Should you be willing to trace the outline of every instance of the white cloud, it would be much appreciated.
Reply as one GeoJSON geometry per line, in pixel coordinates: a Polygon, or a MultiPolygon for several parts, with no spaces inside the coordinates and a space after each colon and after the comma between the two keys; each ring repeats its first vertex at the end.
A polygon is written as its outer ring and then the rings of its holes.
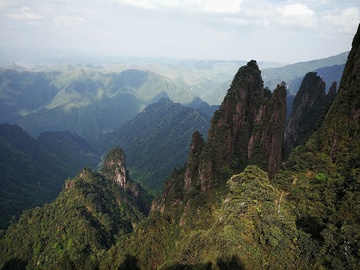
{"type": "Polygon", "coordinates": [[[254,1],[244,0],[240,11],[233,16],[226,17],[224,20],[226,22],[244,26],[244,25],[255,26],[294,26],[298,28],[304,28],[315,27],[317,20],[317,14],[311,9],[307,5],[298,3],[281,5],[266,0],[254,1]]]}
{"type": "Polygon", "coordinates": [[[296,58],[300,60],[311,59],[317,53],[323,56],[335,54],[349,49],[353,35],[360,20],[360,7],[357,0],[193,0],[45,0],[0,0],[0,47],[10,46],[42,48],[61,48],[85,50],[95,53],[153,56],[208,58],[244,58],[249,57],[290,62],[296,58]],[[35,24],[39,27],[30,27],[35,24]]]}
{"type": "Polygon", "coordinates": [[[210,0],[208,1],[204,1],[202,9],[205,11],[221,13],[234,13],[239,11],[240,10],[240,6],[242,1],[236,0],[210,0]]]}
{"type": "Polygon", "coordinates": [[[312,16],[316,13],[314,11],[310,9],[307,5],[299,3],[294,3],[296,4],[289,4],[279,8],[277,10],[285,16],[312,16]]]}
{"type": "Polygon", "coordinates": [[[31,11],[29,7],[22,7],[21,10],[21,12],[15,13],[11,13],[7,15],[10,18],[18,20],[38,20],[42,18],[40,15],[32,11],[31,11]]]}
{"type": "Polygon", "coordinates": [[[153,9],[157,8],[157,4],[153,2],[158,2],[160,1],[144,0],[118,0],[116,1],[120,2],[134,6],[147,9],[153,9]]]}
{"type": "Polygon", "coordinates": [[[80,16],[62,15],[55,18],[54,19],[54,24],[55,26],[60,28],[65,27],[69,28],[82,26],[83,25],[85,24],[85,20],[84,18],[80,16]]]}
{"type": "Polygon", "coordinates": [[[324,22],[334,27],[339,31],[345,33],[352,34],[354,30],[356,28],[360,21],[360,12],[359,8],[355,7],[349,7],[351,8],[340,9],[326,12],[324,16],[323,17],[324,22]]]}
{"type": "Polygon", "coordinates": [[[239,11],[242,0],[170,0],[172,1],[166,0],[115,0],[120,2],[134,6],[147,9],[174,9],[186,11],[199,11],[219,13],[234,13],[239,11]]]}
{"type": "Polygon", "coordinates": [[[299,3],[296,3],[292,4],[288,4],[277,8],[277,11],[280,13],[281,17],[279,19],[279,23],[285,25],[292,25],[300,27],[308,27],[308,28],[317,26],[316,25],[317,21],[316,13],[306,5],[304,4],[299,3]]]}

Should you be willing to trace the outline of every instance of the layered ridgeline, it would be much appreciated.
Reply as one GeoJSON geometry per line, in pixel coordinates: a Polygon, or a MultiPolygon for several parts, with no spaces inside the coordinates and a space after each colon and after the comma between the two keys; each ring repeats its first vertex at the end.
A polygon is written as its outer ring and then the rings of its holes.
{"type": "MultiPolygon", "coordinates": [[[[214,115],[207,143],[198,132],[194,134],[188,161],[185,168],[174,172],[165,185],[161,198],[154,202],[149,219],[140,225],[127,243],[118,243],[108,255],[104,267],[120,265],[127,258],[115,255],[126,249],[133,257],[133,262],[143,269],[298,269],[360,269],[359,243],[360,237],[359,204],[359,146],[360,114],[359,110],[360,70],[360,31],[359,27],[339,88],[339,93],[316,131],[303,146],[298,148],[270,182],[270,159],[276,151],[261,151],[264,163],[256,164],[257,159],[251,160],[251,145],[253,134],[263,134],[266,128],[253,129],[256,125],[247,119],[264,103],[264,97],[256,91],[252,92],[243,89],[253,90],[260,86],[259,73],[254,62],[240,69],[229,91],[219,111],[214,115]],[[241,123],[244,130],[241,136],[237,136],[236,130],[241,123]],[[242,115],[242,105],[247,108],[242,115]],[[233,106],[227,106],[233,101],[233,106]],[[258,167],[266,169],[268,173],[258,167]]],[[[268,115],[268,119],[278,119],[278,113],[268,115]]],[[[286,90],[279,86],[278,93],[286,90]]],[[[276,98],[276,90],[272,96],[276,98]]]]}
{"type": "Polygon", "coordinates": [[[19,215],[23,210],[42,205],[51,201],[57,197],[63,186],[64,179],[74,176],[85,164],[92,167],[96,166],[98,162],[97,154],[87,142],[77,135],[69,132],[49,132],[41,134],[38,139],[34,139],[17,125],[0,124],[0,145],[1,149],[0,162],[1,171],[0,182],[0,228],[6,228],[10,223],[11,218],[15,215],[19,215]]]}
{"type": "Polygon", "coordinates": [[[359,209],[360,101],[360,27],[354,40],[340,85],[338,94],[327,113],[320,121],[316,132],[310,136],[305,145],[299,146],[281,167],[282,145],[285,128],[286,89],[283,83],[271,93],[263,87],[260,71],[255,61],[251,61],[245,66],[240,68],[219,110],[214,114],[206,142],[198,131],[194,133],[188,158],[184,168],[174,171],[166,182],[160,198],[153,202],[149,217],[130,228],[124,223],[127,219],[116,220],[120,210],[129,211],[137,208],[125,203],[123,208],[107,202],[108,195],[113,193],[105,187],[104,183],[123,189],[126,172],[116,165],[114,170],[93,173],[86,170],[81,172],[78,177],[68,182],[67,188],[53,204],[26,213],[3,234],[0,241],[0,262],[8,268],[18,265],[33,268],[154,269],[360,269],[359,249],[360,233],[359,209]],[[66,214],[71,207],[77,211],[70,221],[56,215],[48,215],[47,207],[66,214]],[[97,182],[96,188],[91,188],[87,183],[97,182]],[[105,176],[117,181],[103,181],[105,176]],[[86,196],[70,193],[82,191],[86,196]],[[44,218],[37,217],[36,213],[43,214],[44,218]],[[78,235],[69,234],[75,229],[78,235]],[[37,233],[42,235],[30,236],[37,233]]]}
{"type": "Polygon", "coordinates": [[[157,101],[160,97],[168,97],[177,102],[187,103],[192,101],[196,95],[190,93],[185,87],[180,86],[169,79],[153,72],[137,70],[126,70],[119,73],[107,73],[79,67],[71,67],[66,70],[46,72],[22,72],[1,68],[0,73],[0,123],[18,124],[32,136],[36,136],[45,131],[68,131],[75,132],[90,142],[95,142],[103,133],[114,131],[139,112],[147,105],[157,101]]]}
{"type": "MultiPolygon", "coordinates": [[[[125,124],[123,128],[104,136],[102,143],[90,144],[77,134],[68,131],[44,132],[35,140],[17,125],[0,124],[0,142],[2,149],[0,159],[0,165],[2,169],[0,197],[0,228],[7,228],[13,215],[19,215],[23,210],[42,205],[51,201],[56,198],[63,186],[64,179],[72,177],[85,166],[92,168],[98,167],[101,153],[105,155],[108,150],[119,145],[126,151],[128,168],[133,178],[144,186],[154,191],[159,192],[168,175],[174,168],[183,166],[187,158],[192,134],[196,130],[207,132],[211,118],[203,113],[163,98],[159,102],[149,105],[140,113],[125,124]]],[[[210,106],[201,102],[193,103],[188,106],[196,106],[203,111],[208,111],[210,106]]]]}
{"type": "MultiPolygon", "coordinates": [[[[191,266],[196,267],[209,267],[219,265],[224,269],[232,264],[240,268],[241,255],[230,252],[237,244],[232,245],[228,238],[235,235],[236,228],[231,228],[231,232],[227,232],[230,212],[222,213],[222,202],[228,204],[230,199],[225,199],[229,190],[226,184],[231,176],[242,172],[250,164],[254,164],[266,170],[272,177],[281,164],[283,135],[285,127],[286,107],[285,101],[286,97],[285,85],[279,85],[272,94],[269,90],[264,89],[260,71],[255,61],[251,61],[245,66],[240,68],[219,110],[214,114],[208,134],[208,141],[204,140],[199,132],[194,133],[187,163],[183,169],[174,171],[165,184],[161,198],[153,202],[151,215],[148,220],[139,226],[126,247],[133,256],[137,257],[142,268],[171,267],[191,266]],[[149,248],[144,249],[136,245],[138,240],[149,248]]],[[[243,202],[243,211],[247,212],[248,202],[252,206],[249,214],[253,215],[263,200],[275,200],[281,193],[273,190],[267,173],[253,165],[242,178],[248,175],[256,180],[247,182],[249,190],[243,202]]],[[[121,258],[110,258],[124,248],[124,243],[118,243],[114,251],[108,256],[114,266],[121,262],[121,258]]],[[[247,227],[252,218],[248,218],[245,225],[249,237],[259,228],[247,227]]],[[[272,232],[266,232],[262,244],[266,245],[267,239],[272,232]]],[[[264,212],[269,215],[274,213],[270,202],[269,209],[264,212]]],[[[260,227],[264,227],[261,218],[257,221],[260,227]]],[[[246,251],[254,252],[253,246],[246,251]]]]}
{"type": "MultiPolygon", "coordinates": [[[[186,107],[178,103],[174,103],[170,99],[162,98],[158,102],[148,105],[143,111],[127,122],[124,126],[113,132],[104,135],[98,143],[102,148],[107,150],[119,145],[125,151],[129,171],[133,178],[144,186],[152,190],[160,191],[167,177],[174,168],[182,167],[186,160],[193,132],[197,130],[202,133],[207,132],[211,121],[210,117],[205,114],[191,108],[186,107]]],[[[207,111],[210,108],[206,107],[207,111]]],[[[195,104],[190,105],[195,106],[195,104]]]]}
{"type": "Polygon", "coordinates": [[[264,69],[262,73],[264,81],[266,86],[270,87],[274,87],[278,82],[282,80],[287,82],[289,88],[290,94],[295,95],[300,86],[301,82],[305,75],[309,72],[316,72],[319,76],[323,78],[327,86],[326,92],[329,88],[333,81],[339,82],[341,78],[343,71],[349,52],[345,52],[338,55],[326,58],[304,62],[301,62],[284,66],[283,67],[264,69]]]}
{"type": "Polygon", "coordinates": [[[2,269],[22,269],[26,267],[32,269],[94,269],[106,250],[116,242],[126,238],[128,234],[132,232],[134,226],[148,214],[150,207],[150,199],[141,187],[130,179],[126,170],[124,156],[121,149],[116,148],[108,153],[99,172],[95,172],[85,168],[74,178],[66,181],[66,187],[54,202],[43,207],[25,211],[17,222],[12,223],[8,229],[6,235],[2,236],[0,244],[1,250],[0,258],[2,269]]]}

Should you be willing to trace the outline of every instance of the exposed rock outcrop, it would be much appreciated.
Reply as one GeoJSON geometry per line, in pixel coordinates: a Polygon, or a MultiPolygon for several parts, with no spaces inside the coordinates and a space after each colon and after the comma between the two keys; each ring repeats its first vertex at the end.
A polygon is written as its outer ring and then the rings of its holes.
{"type": "Polygon", "coordinates": [[[125,155],[122,149],[117,147],[110,150],[106,156],[104,160],[102,168],[98,171],[106,178],[115,182],[126,192],[127,196],[119,199],[119,201],[125,202],[130,208],[135,209],[134,207],[138,208],[146,215],[148,215],[151,206],[150,203],[151,199],[147,192],[143,189],[141,185],[131,179],[126,168],[125,155]]]}
{"type": "MultiPolygon", "coordinates": [[[[264,88],[261,73],[256,62],[252,59],[247,65],[240,68],[234,79],[220,108],[214,113],[208,135],[208,139],[205,143],[199,131],[193,134],[190,153],[184,169],[173,173],[164,187],[161,200],[153,204],[153,209],[160,209],[163,213],[165,205],[172,206],[181,202],[189,206],[189,200],[193,202],[194,196],[201,202],[200,196],[206,196],[223,189],[227,181],[233,174],[237,174],[243,171],[248,164],[256,165],[268,172],[270,180],[279,168],[282,161],[282,149],[286,117],[286,88],[285,84],[278,85],[274,92],[264,88]]],[[[191,207],[184,207],[184,212],[191,207]]]]}
{"type": "Polygon", "coordinates": [[[336,82],[332,84],[332,85],[327,95],[325,92],[325,82],[314,72],[309,72],[305,76],[294,100],[292,107],[292,111],[287,123],[284,138],[285,154],[287,157],[290,153],[292,148],[304,142],[314,131],[317,125],[326,112],[329,106],[336,96],[336,82]]]}
{"type": "Polygon", "coordinates": [[[283,135],[285,130],[286,108],[286,88],[285,83],[277,86],[271,96],[265,100],[261,106],[257,116],[255,119],[252,134],[248,143],[248,164],[254,164],[262,168],[263,170],[268,172],[270,180],[272,179],[275,173],[280,167],[282,160],[282,153],[283,135]]]}
{"type": "Polygon", "coordinates": [[[128,182],[127,175],[125,160],[125,156],[121,148],[115,148],[111,150],[110,150],[106,156],[103,164],[103,168],[101,169],[101,173],[109,179],[113,180],[114,181],[124,188],[128,182]]]}
{"type": "Polygon", "coordinates": [[[189,154],[188,159],[185,170],[184,187],[185,191],[189,189],[192,183],[192,179],[198,174],[199,170],[199,158],[204,145],[204,141],[201,134],[199,132],[195,132],[192,137],[192,141],[189,154]]]}
{"type": "Polygon", "coordinates": [[[246,66],[241,67],[236,75],[220,108],[214,114],[209,132],[208,139],[200,158],[199,177],[202,189],[205,190],[211,186],[213,182],[222,185],[222,181],[235,173],[239,173],[249,164],[257,165],[269,173],[270,179],[282,163],[282,153],[283,133],[285,128],[286,112],[286,88],[284,84],[280,85],[271,93],[268,89],[264,89],[260,71],[255,60],[251,60],[246,66]]]}

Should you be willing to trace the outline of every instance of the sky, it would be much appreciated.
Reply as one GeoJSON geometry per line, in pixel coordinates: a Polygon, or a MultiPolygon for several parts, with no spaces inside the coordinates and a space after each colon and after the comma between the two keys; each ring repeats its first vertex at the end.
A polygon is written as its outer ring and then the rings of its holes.
{"type": "Polygon", "coordinates": [[[101,56],[163,57],[179,59],[208,59],[274,61],[282,63],[292,63],[327,57],[350,50],[352,40],[360,22],[360,0],[290,0],[286,1],[276,0],[0,0],[0,57],[10,51],[27,52],[68,52],[92,56],[101,56]]]}

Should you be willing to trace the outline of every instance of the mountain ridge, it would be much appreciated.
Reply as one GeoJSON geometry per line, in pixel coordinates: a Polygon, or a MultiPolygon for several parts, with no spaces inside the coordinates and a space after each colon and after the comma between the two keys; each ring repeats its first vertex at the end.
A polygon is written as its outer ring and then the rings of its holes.
{"type": "Polygon", "coordinates": [[[89,166],[95,166],[98,162],[96,153],[80,138],[76,135],[62,132],[53,133],[49,132],[40,136],[46,138],[34,139],[17,125],[0,124],[0,137],[1,153],[0,164],[2,173],[1,177],[0,206],[1,217],[0,222],[0,228],[6,228],[9,224],[11,218],[22,213],[22,211],[33,207],[37,207],[50,202],[55,199],[60,192],[64,184],[64,179],[73,176],[86,164],[89,166]]]}
{"type": "Polygon", "coordinates": [[[158,192],[163,183],[174,168],[182,166],[186,159],[191,139],[191,134],[197,130],[203,132],[207,132],[210,122],[210,117],[205,114],[193,109],[174,102],[167,98],[162,98],[156,103],[150,104],[140,113],[130,120],[122,127],[116,131],[105,135],[99,143],[102,149],[106,151],[118,145],[122,147],[126,153],[128,164],[128,168],[133,178],[146,187],[158,192]]]}
{"type": "MultiPolygon", "coordinates": [[[[342,269],[358,269],[360,265],[359,247],[360,231],[359,215],[360,209],[360,135],[360,24],[341,79],[338,93],[305,142],[293,149],[287,161],[281,164],[272,162],[282,160],[282,144],[286,115],[286,84],[281,82],[273,93],[265,87],[256,61],[252,60],[238,70],[221,106],[213,115],[207,141],[199,132],[193,133],[188,159],[183,167],[172,171],[159,198],[153,201],[148,217],[141,219],[123,199],[117,200],[124,193],[121,185],[126,186],[127,176],[122,152],[119,148],[108,154],[112,157],[103,163],[110,170],[108,182],[102,172],[95,173],[85,168],[73,179],[68,180],[67,187],[54,203],[48,206],[25,213],[0,236],[0,263],[9,268],[19,263],[23,267],[46,269],[50,268],[125,269],[342,269]]],[[[315,80],[303,80],[305,84],[315,84],[304,89],[305,96],[315,92],[316,97],[324,97],[324,82],[314,74],[310,74],[315,80]]],[[[333,96],[336,92],[334,88],[328,95],[333,96]]],[[[136,194],[131,188],[130,194],[136,194]]],[[[125,195],[125,199],[133,200],[125,195]]]]}
{"type": "Polygon", "coordinates": [[[147,105],[157,100],[162,96],[166,96],[175,101],[190,102],[195,98],[194,94],[165,77],[150,71],[134,70],[126,70],[119,73],[106,73],[79,68],[73,70],[65,71],[37,72],[22,72],[4,69],[0,73],[0,103],[1,121],[19,125],[30,134],[35,137],[44,131],[68,131],[75,132],[90,142],[95,142],[101,134],[114,130],[122,125],[147,105]]]}

